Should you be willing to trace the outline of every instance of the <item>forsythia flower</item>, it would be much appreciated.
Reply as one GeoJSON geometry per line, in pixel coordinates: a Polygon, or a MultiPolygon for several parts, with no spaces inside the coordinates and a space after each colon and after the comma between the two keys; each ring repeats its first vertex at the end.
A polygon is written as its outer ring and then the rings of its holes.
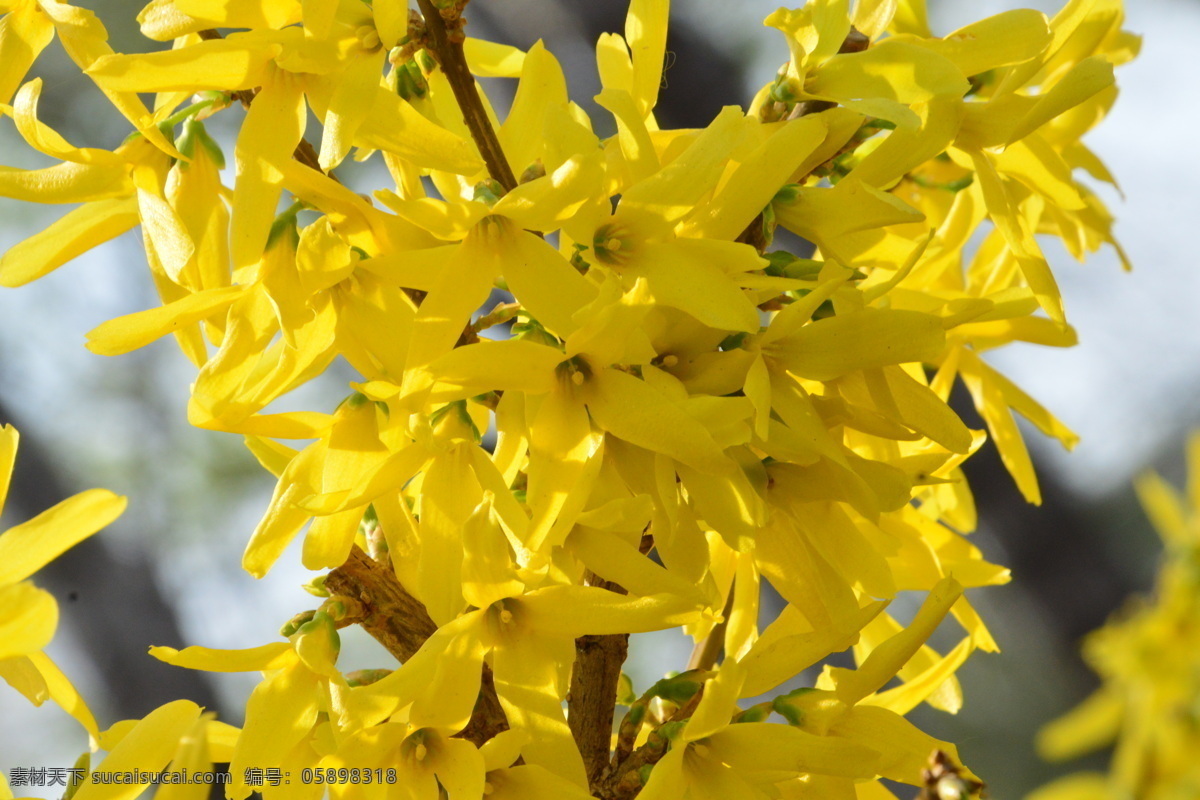
{"type": "MultiPolygon", "coordinates": [[[[187,411],[193,425],[238,434],[278,484],[242,562],[262,578],[304,528],[303,565],[328,572],[310,587],[323,606],[284,627],[288,640],[241,651],[155,648],[154,656],[190,669],[262,672],[240,731],[216,727],[192,705],[163,706],[129,732],[162,730],[155,748],[128,737],[108,757],[160,770],[167,759],[230,758],[234,800],[250,795],[253,768],[283,768],[292,782],[260,787],[267,799],[320,796],[299,774],[391,769],[398,782],[361,787],[366,797],[459,798],[891,798],[880,778],[920,785],[930,753],[957,754],[903,718],[923,701],[954,714],[964,700],[954,674],[973,651],[998,648],[962,590],[1008,582],[1008,573],[967,542],[976,514],[960,465],[990,437],[1028,500],[1041,498],[1012,410],[1070,447],[1075,435],[981,358],[986,350],[1019,340],[1066,347],[1076,340],[1035,233],[1058,235],[1076,257],[1113,241],[1109,215],[1073,172],[1112,179],[1080,139],[1113,102],[1112,68],[1137,50],[1114,0],[1073,0],[1052,20],[1033,10],[1001,14],[940,38],[927,29],[923,0],[814,0],[766,19],[785,37],[791,59],[745,111],[730,105],[701,130],[662,130],[654,113],[666,56],[668,0],[631,0],[624,35],[605,34],[596,46],[602,106],[617,132],[604,139],[569,94],[560,64],[539,42],[527,52],[463,36],[462,0],[420,0],[421,15],[397,0],[153,0],[138,18],[147,37],[174,45],[150,54],[110,54],[96,41],[80,65],[138,126],[114,152],[72,146],[37,118],[38,80],[17,87],[27,62],[5,66],[18,133],[61,164],[35,171],[0,170],[0,194],[28,201],[85,204],[0,259],[0,283],[24,284],[139,223],[161,305],[104,323],[87,336],[92,351],[116,356],[171,333],[198,370],[187,411]],[[637,696],[620,673],[630,634],[678,627],[698,642],[692,665],[637,696]],[[281,411],[275,402],[341,358],[359,373],[350,396],[315,409],[281,411]],[[367,675],[342,673],[337,627],[361,624],[401,662],[367,675]],[[233,146],[232,187],[205,122],[237,100],[249,107],[233,146]],[[360,196],[334,169],[378,154],[394,184],[360,196]],[[960,376],[990,431],[971,431],[946,402],[960,376]],[[518,79],[511,108],[500,113],[481,95],[473,76],[518,79]],[[825,667],[812,686],[777,696],[780,686],[848,649],[857,669],[825,667]],[[945,654],[925,642],[948,615],[965,635],[945,654]],[[884,609],[910,590],[927,598],[907,624],[884,609]],[[764,579],[785,603],[762,631],[764,579]],[[816,245],[807,258],[773,246],[788,234],[816,245]],[[151,118],[128,111],[138,92],[156,95],[151,118]],[[321,125],[319,148],[304,139],[310,110],[321,125]],[[617,697],[629,709],[613,734],[617,697]]],[[[49,29],[26,2],[13,6],[4,46],[31,49],[49,29]]],[[[359,796],[359,787],[332,786],[330,797],[359,796]]]]}
{"type": "Polygon", "coordinates": [[[1136,485],[1141,502],[1164,543],[1163,562],[1153,598],[1137,598],[1085,641],[1084,655],[1104,682],[1096,692],[1064,716],[1046,726],[1039,734],[1038,749],[1044,757],[1057,761],[1073,758],[1110,745],[1114,747],[1109,773],[1071,774],[1031,794],[1030,800],[1104,799],[1134,796],[1154,800],[1194,796],[1200,789],[1200,767],[1193,756],[1200,744],[1194,721],[1200,690],[1196,663],[1200,633],[1200,575],[1197,571],[1197,557],[1200,552],[1200,434],[1193,434],[1188,449],[1189,483],[1184,497],[1154,473],[1145,474],[1136,485]]]}

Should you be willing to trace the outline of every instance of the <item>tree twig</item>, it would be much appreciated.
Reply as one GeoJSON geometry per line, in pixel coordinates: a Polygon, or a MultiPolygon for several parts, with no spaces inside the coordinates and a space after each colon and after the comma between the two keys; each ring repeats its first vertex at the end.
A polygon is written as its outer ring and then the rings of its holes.
{"type": "MultiPolygon", "coordinates": [[[[344,621],[359,624],[402,663],[408,661],[437,629],[423,604],[407,592],[389,567],[373,560],[356,545],[346,562],[328,574],[324,585],[330,592],[357,600],[362,606],[361,616],[344,621]]],[[[507,728],[507,721],[495,690],[491,669],[485,663],[483,667],[481,688],[472,716],[466,727],[457,735],[479,746],[507,728]]]]}
{"type": "Polygon", "coordinates": [[[450,84],[467,126],[491,176],[508,192],[518,184],[485,110],[474,79],[469,70],[463,48],[463,21],[461,13],[468,0],[453,2],[447,10],[439,11],[431,0],[417,0],[424,17],[429,46],[439,63],[450,84]]]}
{"type": "MultiPolygon", "coordinates": [[[[576,657],[572,672],[568,702],[568,722],[574,738],[583,758],[590,785],[595,788],[607,775],[617,691],[622,666],[627,656],[629,633],[605,635],[587,635],[575,639],[576,657]]],[[[585,575],[584,585],[595,586],[624,595],[626,590],[617,584],[600,578],[589,570],[585,575]]]]}

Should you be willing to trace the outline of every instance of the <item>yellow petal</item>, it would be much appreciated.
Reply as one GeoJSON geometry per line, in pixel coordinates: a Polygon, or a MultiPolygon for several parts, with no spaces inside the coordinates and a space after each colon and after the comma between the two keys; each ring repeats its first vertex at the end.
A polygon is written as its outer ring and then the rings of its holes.
{"type": "Polygon", "coordinates": [[[77,203],[126,197],[134,191],[125,165],[83,164],[64,162],[53,166],[34,170],[26,170],[0,166],[0,197],[6,197],[25,202],[48,203],[77,203]]]}
{"type": "Polygon", "coordinates": [[[264,576],[312,514],[294,505],[292,499],[301,491],[299,487],[315,485],[318,479],[318,472],[324,449],[318,443],[307,447],[288,464],[276,486],[269,508],[250,538],[242,559],[243,568],[252,575],[259,578],[264,576]]]}
{"type": "Polygon", "coordinates": [[[356,52],[352,54],[333,90],[323,121],[324,128],[319,155],[320,167],[326,171],[340,164],[352,146],[352,141],[360,127],[372,111],[373,102],[378,95],[384,51],[380,49],[373,53],[356,52]]]}
{"type": "Polygon", "coordinates": [[[544,397],[529,426],[529,455],[527,501],[531,514],[531,522],[525,544],[532,550],[541,550],[548,542],[552,545],[561,544],[583,508],[598,470],[602,452],[603,436],[594,430],[583,405],[569,390],[560,385],[544,397]]]}
{"type": "Polygon", "coordinates": [[[76,689],[53,661],[43,653],[30,653],[27,658],[31,666],[40,674],[49,697],[74,718],[87,730],[93,742],[98,738],[99,732],[95,719],[76,689]]]}
{"type": "Polygon", "coordinates": [[[110,356],[126,353],[144,346],[165,335],[179,330],[223,311],[241,295],[243,287],[233,286],[196,292],[166,305],[113,319],[87,333],[87,346],[93,353],[110,356]]]}
{"type": "Polygon", "coordinates": [[[497,132],[500,142],[514,172],[519,173],[534,163],[542,153],[545,143],[541,133],[546,129],[548,111],[553,107],[566,107],[569,102],[565,80],[560,64],[539,40],[530,49],[525,57],[512,106],[506,119],[497,132]]]}
{"type": "Polygon", "coordinates": [[[824,62],[806,84],[805,90],[814,95],[835,98],[880,98],[907,104],[927,101],[937,96],[962,97],[971,87],[962,72],[948,59],[916,45],[888,38],[862,52],[836,55],[824,62]]]}
{"type": "Polygon", "coordinates": [[[569,550],[591,570],[606,580],[616,583],[635,595],[672,594],[679,597],[693,599],[697,606],[701,600],[696,586],[675,573],[657,564],[652,560],[639,552],[637,548],[617,535],[580,525],[574,528],[566,543],[569,550]]]}
{"type": "Polygon", "coordinates": [[[572,156],[547,175],[522,183],[504,195],[494,207],[492,212],[511,218],[525,230],[548,232],[556,230],[573,220],[586,204],[593,203],[601,192],[604,175],[601,153],[594,153],[572,156]]]}
{"type": "Polygon", "coordinates": [[[517,301],[539,321],[558,336],[565,338],[578,328],[573,316],[596,297],[596,288],[576,271],[562,255],[542,239],[526,231],[518,230],[507,230],[503,240],[495,243],[503,260],[504,277],[517,301]]]}
{"type": "Polygon", "coordinates": [[[197,646],[188,647],[181,651],[171,647],[153,646],[148,650],[151,656],[165,663],[189,669],[213,672],[242,672],[265,671],[281,668],[291,662],[292,646],[287,642],[274,642],[256,648],[233,650],[214,649],[197,646]]]}
{"type": "MultiPolygon", "coordinates": [[[[730,152],[752,123],[738,107],[728,106],[723,108],[714,120],[694,137],[686,149],[662,168],[624,190],[615,217],[616,221],[626,219],[644,225],[652,219],[654,232],[665,233],[679,220],[692,211],[703,196],[712,189],[726,168],[730,152]]],[[[615,108],[625,108],[619,104],[615,108]]]]}
{"type": "Polygon", "coordinates": [[[631,0],[625,24],[625,38],[631,51],[632,69],[632,96],[641,114],[644,118],[649,115],[657,102],[659,90],[664,80],[664,64],[667,36],[669,0],[631,0]]]}
{"type": "Polygon", "coordinates": [[[296,0],[173,0],[174,5],[183,13],[203,21],[213,28],[269,28],[278,29],[300,21],[300,3],[296,0]]]}
{"type": "Polygon", "coordinates": [[[852,778],[869,778],[877,774],[877,766],[880,754],[869,747],[844,738],[818,736],[790,726],[768,723],[742,723],[728,726],[709,737],[708,742],[725,762],[738,769],[748,772],[762,770],[795,771],[852,778]]]}
{"type": "Polygon", "coordinates": [[[931,390],[899,368],[884,368],[888,386],[900,412],[900,421],[955,453],[965,454],[969,452],[972,442],[971,432],[954,411],[931,390]]]}
{"type": "MultiPolygon", "coordinates": [[[[353,719],[356,725],[375,725],[392,715],[397,709],[410,704],[422,694],[444,701],[444,713],[451,717],[468,718],[478,695],[478,683],[471,692],[471,684],[439,683],[439,664],[447,650],[460,638],[479,641],[479,627],[485,616],[485,611],[475,611],[460,616],[439,628],[403,666],[380,680],[366,686],[352,688],[346,710],[346,721],[353,719]],[[439,686],[437,692],[430,690],[435,683],[439,686]]],[[[456,645],[456,653],[465,654],[470,648],[456,645]]],[[[479,653],[476,661],[481,671],[483,654],[479,653]]]]}
{"type": "Polygon", "coordinates": [[[138,223],[137,203],[133,198],[120,198],[89,203],[68,213],[43,231],[13,246],[0,257],[0,285],[11,287],[21,286],[43,276],[85,252],[127,231],[138,223]]]}
{"type": "Polygon", "coordinates": [[[427,119],[401,97],[381,87],[377,87],[370,115],[363,119],[354,140],[357,145],[383,150],[409,160],[419,166],[464,175],[476,174],[482,167],[482,162],[468,141],[427,119]]]}
{"type": "Polygon", "coordinates": [[[606,88],[594,99],[599,105],[612,113],[616,121],[618,132],[617,142],[629,173],[629,179],[635,182],[651,175],[659,168],[660,164],[644,120],[640,115],[634,100],[627,91],[606,88]]]}
{"type": "Polygon", "coordinates": [[[1113,65],[1102,56],[1092,56],[1081,61],[1048,90],[1040,94],[1028,112],[1012,132],[1009,142],[1022,139],[1049,121],[1084,102],[1114,84],[1113,65]]]}
{"type": "Polygon", "coordinates": [[[468,448],[475,446],[464,442],[454,445],[449,452],[434,459],[426,470],[422,484],[419,529],[421,545],[418,578],[418,594],[434,621],[440,625],[456,618],[465,606],[461,588],[463,551],[462,530],[465,523],[482,499],[482,490],[474,476],[468,448]]]}
{"type": "Polygon", "coordinates": [[[1135,486],[1140,504],[1164,542],[1175,547],[1185,546],[1191,537],[1188,526],[1187,515],[1183,499],[1174,488],[1156,473],[1147,473],[1138,477],[1135,486]]]}
{"type": "Polygon", "coordinates": [[[602,635],[654,631],[685,624],[697,618],[700,610],[692,601],[669,594],[660,594],[643,597],[630,597],[596,587],[559,585],[539,589],[520,598],[523,618],[532,629],[549,636],[576,638],[587,633],[602,635]]]}
{"type": "MultiPolygon", "coordinates": [[[[180,741],[200,716],[201,708],[189,700],[177,700],[157,708],[135,724],[105,758],[100,767],[105,772],[151,776],[156,774],[166,766],[174,754],[180,741]]],[[[83,800],[133,800],[150,784],[149,780],[127,784],[94,782],[91,773],[73,797],[83,800]]]]}
{"type": "Polygon", "coordinates": [[[957,99],[940,98],[915,106],[915,110],[920,118],[920,126],[915,129],[898,128],[888,135],[882,144],[863,158],[850,174],[869,185],[884,189],[888,188],[911,171],[942,153],[957,135],[963,114],[963,104],[957,99]]]}
{"type": "Polygon", "coordinates": [[[918,311],[866,309],[815,321],[773,344],[765,352],[779,359],[794,375],[815,380],[828,380],[854,370],[913,362],[934,362],[940,358],[945,342],[945,336],[939,318],[918,311]]]}
{"type": "Polygon", "coordinates": [[[844,254],[841,247],[844,237],[855,232],[906,223],[920,222],[925,216],[893,195],[882,192],[852,176],[847,176],[832,188],[805,188],[798,190],[794,201],[774,203],[777,218],[781,224],[805,238],[818,244],[823,253],[844,263],[852,263],[853,259],[844,254]]]}
{"type": "Polygon", "coordinates": [[[462,569],[463,596],[469,604],[481,608],[486,608],[499,599],[520,595],[524,590],[524,584],[519,580],[510,555],[508,542],[501,528],[493,507],[494,496],[490,492],[485,494],[484,501],[476,508],[463,526],[463,541],[464,555],[462,569]]]}
{"type": "Polygon", "coordinates": [[[13,119],[20,134],[33,148],[56,159],[81,163],[95,163],[113,165],[120,164],[120,157],[109,151],[91,148],[78,148],[67,142],[62,136],[39,120],[37,114],[39,100],[43,85],[41,78],[35,78],[21,87],[13,102],[13,119]]]}
{"type": "Polygon", "coordinates": [[[685,226],[686,235],[725,240],[735,240],[770,202],[772,198],[825,139],[829,128],[820,116],[813,115],[787,122],[769,137],[747,157],[739,162],[709,203],[703,205],[688,220],[685,226]]]}
{"type": "Polygon", "coordinates": [[[0,512],[2,514],[7,496],[19,441],[19,435],[17,429],[11,424],[0,425],[0,512]]]}
{"type": "Polygon", "coordinates": [[[1050,43],[1051,34],[1045,15],[1033,9],[1017,9],[992,16],[959,29],[940,39],[932,39],[922,44],[949,59],[968,77],[991,69],[1027,61],[1041,54],[1050,43]]]}
{"type": "Polygon", "coordinates": [[[555,774],[582,787],[588,786],[583,762],[568,726],[562,707],[562,694],[557,686],[560,663],[571,660],[574,649],[571,640],[551,642],[530,635],[513,635],[493,651],[495,685],[499,699],[512,728],[529,734],[529,741],[521,750],[526,762],[541,766],[555,774]]]}
{"type": "Polygon", "coordinates": [[[630,374],[606,368],[594,374],[584,387],[587,406],[597,424],[611,434],[631,443],[671,457],[700,471],[718,474],[728,471],[732,466],[706,428],[679,405],[630,374]]]}
{"type": "Polygon", "coordinates": [[[862,608],[857,616],[849,617],[832,626],[814,623],[815,630],[781,635],[771,632],[777,623],[773,623],[742,660],[748,675],[741,691],[743,697],[757,696],[771,690],[794,677],[832,653],[841,652],[851,647],[857,641],[861,628],[881,612],[888,601],[876,601],[862,608]]]}
{"type": "Polygon", "coordinates": [[[954,762],[958,762],[957,749],[951,744],[940,741],[924,733],[903,717],[885,709],[867,706],[859,706],[849,710],[830,727],[830,734],[851,739],[880,753],[881,757],[876,767],[878,774],[889,779],[912,785],[922,785],[921,770],[927,766],[930,755],[936,750],[944,751],[954,762]]]}
{"type": "Polygon", "coordinates": [[[363,507],[356,507],[315,518],[304,539],[301,562],[306,569],[315,570],[335,569],[345,563],[355,540],[363,514],[363,507]]]}
{"type": "Polygon", "coordinates": [[[252,89],[270,83],[271,62],[281,51],[283,42],[294,41],[301,32],[294,28],[286,32],[266,31],[235,33],[220,39],[204,41],[181,48],[134,55],[112,55],[97,59],[86,71],[101,86],[114,91],[149,92],[219,90],[223,91],[252,89]]]}
{"type": "Polygon", "coordinates": [[[462,388],[455,395],[472,396],[494,390],[522,392],[528,394],[545,394],[557,384],[555,369],[566,358],[562,352],[554,348],[521,339],[509,339],[497,342],[481,342],[454,349],[429,365],[428,369],[438,382],[462,388]]]}
{"type": "MultiPolygon", "coordinates": [[[[584,788],[578,784],[567,780],[540,766],[531,764],[522,765],[488,773],[486,786],[491,787],[491,792],[486,796],[491,800],[532,800],[544,798],[558,800],[587,800],[593,796],[584,788]]],[[[655,774],[670,757],[669,753],[656,767],[655,774]]],[[[648,800],[648,796],[644,791],[638,796],[648,800]]],[[[498,734],[503,736],[516,731],[498,734]]],[[[490,744],[494,739],[484,745],[490,744]]]]}
{"type": "MultiPolygon", "coordinates": [[[[645,278],[651,294],[657,303],[682,310],[706,325],[720,330],[756,332],[760,324],[758,311],[735,282],[705,256],[711,243],[705,240],[677,241],[648,247],[637,256],[635,269],[645,278]]],[[[749,245],[743,245],[749,254],[753,252],[749,245]]]]}
{"type": "Polygon", "coordinates": [[[882,687],[901,669],[925,642],[961,595],[963,587],[951,578],[944,578],[930,593],[912,622],[907,628],[876,647],[857,670],[834,668],[837,684],[837,693],[840,700],[849,705],[853,704],[882,687]]]}
{"type": "MultiPolygon", "coordinates": [[[[907,714],[923,701],[932,700],[934,694],[953,680],[954,673],[961,667],[974,649],[974,643],[969,637],[964,639],[952,650],[928,669],[897,687],[869,696],[862,701],[864,705],[879,706],[902,715],[907,714]]],[[[948,709],[952,713],[956,713],[961,705],[961,694],[959,694],[955,705],[948,709]]]]}
{"type": "Polygon", "coordinates": [[[30,68],[38,56],[54,37],[54,28],[38,3],[21,3],[8,6],[0,24],[0,103],[9,103],[30,68]]]}
{"type": "Polygon", "coordinates": [[[57,604],[49,593],[36,587],[30,581],[8,584],[0,584],[0,655],[0,660],[30,655],[39,651],[51,641],[57,624],[58,614],[57,604]]]}
{"type": "MultiPolygon", "coordinates": [[[[527,54],[514,46],[471,37],[467,37],[463,43],[464,53],[472,73],[480,77],[500,77],[515,78],[520,76],[527,54]]],[[[376,20],[378,21],[379,10],[376,8],[376,20]]],[[[407,34],[407,23],[403,32],[407,34]]]]}
{"type": "Polygon", "coordinates": [[[111,523],[122,513],[126,505],[126,498],[101,489],[92,489],[68,498],[27,521],[12,527],[0,537],[0,586],[20,581],[31,575],[60,554],[111,523]]]}
{"type": "Polygon", "coordinates": [[[306,109],[301,80],[274,68],[266,74],[238,135],[236,149],[237,177],[233,199],[231,245],[234,269],[256,263],[265,249],[281,191],[283,179],[280,163],[291,160],[293,151],[304,134],[306,109]]]}
{"type": "Polygon", "coordinates": [[[318,681],[324,680],[298,662],[270,673],[253,691],[246,705],[246,722],[238,738],[230,763],[232,782],[227,788],[227,795],[238,800],[244,800],[253,790],[244,780],[245,768],[279,763],[288,752],[307,735],[317,720],[318,681]]]}

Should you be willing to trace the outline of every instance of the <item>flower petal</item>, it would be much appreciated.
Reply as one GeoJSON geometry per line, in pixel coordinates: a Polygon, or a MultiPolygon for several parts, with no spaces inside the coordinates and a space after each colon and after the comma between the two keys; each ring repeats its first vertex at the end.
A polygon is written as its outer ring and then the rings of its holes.
{"type": "Polygon", "coordinates": [[[0,586],[20,581],[31,575],[60,554],[113,522],[126,508],[126,498],[102,489],[92,489],[68,498],[27,521],[12,527],[0,537],[0,586]]]}

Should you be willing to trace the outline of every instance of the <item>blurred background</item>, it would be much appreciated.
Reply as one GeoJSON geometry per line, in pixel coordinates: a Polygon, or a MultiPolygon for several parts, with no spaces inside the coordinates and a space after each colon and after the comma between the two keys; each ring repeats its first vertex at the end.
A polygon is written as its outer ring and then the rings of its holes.
{"type": "MultiPolygon", "coordinates": [[[[1034,731],[1089,693],[1096,683],[1078,656],[1080,636],[1103,623],[1130,593],[1150,589],[1158,557],[1157,539],[1137,506],[1129,482],[1150,466],[1181,482],[1183,435],[1200,422],[1200,335],[1194,323],[1200,276],[1191,253],[1200,206],[1200,160],[1193,156],[1200,63],[1190,55],[1200,18],[1196,0],[1129,0],[1127,27],[1145,36],[1142,56],[1117,74],[1123,93],[1110,118],[1086,140],[1120,180],[1125,197],[1100,187],[1136,271],[1123,274],[1113,252],[1102,251],[1080,266],[1059,248],[1046,247],[1082,344],[1062,351],[1018,344],[988,358],[1083,437],[1075,452],[1066,454],[1027,429],[1047,500],[1041,508],[1025,506],[990,445],[967,464],[983,523],[973,538],[991,560],[1013,568],[1012,585],[973,594],[1005,652],[974,656],[961,673],[967,704],[957,717],[922,709],[914,719],[926,731],[959,744],[963,759],[989,782],[992,798],[1015,799],[1050,778],[1083,765],[1044,765],[1032,750],[1034,731]]],[[[202,675],[162,665],[144,654],[148,645],[248,647],[276,639],[281,622],[316,603],[299,586],[310,578],[294,552],[284,555],[268,581],[257,582],[239,569],[241,551],[270,495],[274,480],[259,468],[236,436],[198,431],[185,423],[187,388],[195,373],[170,339],[114,360],[93,355],[83,348],[84,333],[107,319],[156,304],[138,239],[127,234],[20,290],[0,290],[0,421],[18,426],[22,439],[3,529],[82,489],[99,485],[130,496],[130,508],[116,525],[71,551],[37,577],[59,600],[63,621],[49,652],[75,681],[104,727],[179,697],[190,697],[235,724],[256,675],[202,675]]],[[[725,104],[745,104],[788,56],[782,36],[759,23],[779,4],[774,0],[675,0],[669,49],[674,53],[658,111],[663,126],[703,126],[725,104]]],[[[527,47],[541,36],[563,64],[574,96],[592,113],[597,85],[592,47],[600,32],[623,30],[624,0],[489,0],[469,6],[470,34],[527,47]]],[[[31,72],[44,78],[42,119],[74,143],[113,149],[129,130],[54,43],[31,72]]],[[[0,688],[0,767],[69,767],[88,742],[78,727],[51,702],[36,710],[8,686],[0,688]]],[[[1025,5],[1054,13],[1058,2],[1003,0],[929,0],[934,31],[940,35],[987,15],[1025,5]]],[[[0,250],[57,219],[64,210],[0,200],[0,250]]],[[[150,50],[133,22],[141,2],[77,2],[100,11],[118,51],[150,50]]],[[[351,372],[334,369],[287,401],[288,407],[329,408],[347,393],[351,372]]],[[[688,656],[685,643],[660,637],[636,643],[630,669],[639,688],[656,679],[664,647],[688,656]]],[[[50,163],[24,145],[9,124],[0,124],[0,164],[30,168],[50,163]]],[[[387,655],[364,635],[349,634],[344,653],[345,669],[387,664],[387,655]]],[[[383,185],[374,165],[347,168],[351,183],[383,185]]],[[[209,127],[224,142],[241,112],[231,108],[209,127]]],[[[487,88],[500,108],[513,86],[494,80],[487,88]]],[[[965,402],[957,403],[971,427],[983,427],[965,402]]],[[[602,131],[609,117],[592,114],[602,131]]]]}

